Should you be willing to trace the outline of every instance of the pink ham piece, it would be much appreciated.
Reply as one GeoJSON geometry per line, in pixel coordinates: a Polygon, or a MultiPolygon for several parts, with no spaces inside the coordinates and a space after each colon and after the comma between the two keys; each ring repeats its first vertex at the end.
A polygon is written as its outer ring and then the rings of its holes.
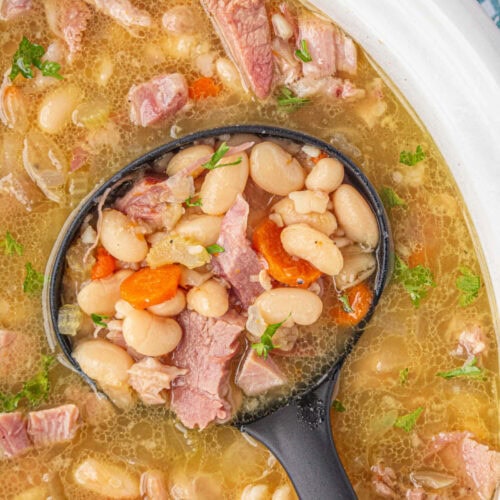
{"type": "Polygon", "coordinates": [[[4,454],[8,457],[12,457],[20,455],[27,451],[32,445],[32,444],[27,433],[27,423],[21,412],[14,412],[12,413],[4,413],[0,414],[0,449],[3,449],[4,454]]]}
{"type": "Polygon", "coordinates": [[[32,0],[0,0],[0,20],[4,21],[8,21],[32,9],[32,0]]]}
{"type": "Polygon", "coordinates": [[[49,409],[30,412],[28,416],[28,433],[35,446],[45,446],[69,441],[73,439],[79,426],[79,412],[78,407],[73,404],[68,404],[49,409]]]}
{"type": "Polygon", "coordinates": [[[304,15],[299,18],[299,35],[297,41],[299,49],[303,40],[307,42],[307,48],[311,56],[311,62],[302,62],[302,70],[305,77],[310,77],[318,79],[334,75],[336,71],[336,59],[334,38],[335,28],[332,23],[311,15],[304,15]]]}
{"type": "Polygon", "coordinates": [[[336,67],[337,71],[347,73],[355,76],[357,72],[357,50],[353,40],[344,33],[339,28],[335,29],[334,37],[336,61],[336,67]]]}
{"type": "Polygon", "coordinates": [[[272,84],[274,67],[271,46],[271,32],[265,5],[265,0],[200,0],[209,15],[225,47],[226,51],[232,58],[248,86],[255,94],[259,98],[263,99],[269,96],[272,84]]]}
{"type": "Polygon", "coordinates": [[[128,95],[128,101],[130,104],[130,119],[133,124],[144,127],[148,127],[173,116],[187,103],[188,97],[188,85],[183,75],[179,73],[175,73],[158,76],[147,82],[137,85],[133,85],[130,89],[128,95]]]}
{"type": "Polygon", "coordinates": [[[140,488],[141,498],[145,500],[168,500],[171,498],[168,492],[164,475],[159,470],[148,470],[141,475],[140,482],[140,488]]]}
{"type": "Polygon", "coordinates": [[[128,0],[85,0],[86,2],[113,19],[119,24],[127,29],[140,28],[146,28],[151,26],[152,20],[150,14],[143,10],[137,8],[128,0]]]}
{"type": "Polygon", "coordinates": [[[251,247],[246,235],[249,206],[242,196],[238,195],[235,202],[225,215],[222,222],[220,234],[217,244],[223,247],[225,251],[217,255],[212,261],[215,272],[221,276],[229,282],[241,303],[245,308],[249,307],[258,295],[265,291],[258,280],[259,272],[265,268],[256,253],[251,247]]]}
{"type": "Polygon", "coordinates": [[[288,380],[270,356],[266,359],[257,355],[254,349],[250,349],[238,371],[235,382],[243,391],[248,396],[255,396],[266,392],[270,390],[284,385],[288,380]]]}
{"type": "Polygon", "coordinates": [[[459,336],[457,348],[451,353],[456,356],[475,357],[487,352],[486,338],[481,328],[477,325],[470,326],[470,324],[459,336]]]}
{"type": "Polygon", "coordinates": [[[396,475],[394,471],[391,467],[387,467],[380,463],[371,467],[372,477],[372,485],[375,492],[379,497],[388,498],[396,498],[396,475]]]}
{"type": "Polygon", "coordinates": [[[133,389],[137,392],[142,401],[146,404],[166,404],[166,399],[165,391],[171,388],[171,382],[181,375],[185,375],[188,371],[174,366],[163,365],[160,361],[150,357],[146,357],[133,365],[128,371],[129,377],[129,383],[133,389]]]}
{"type": "Polygon", "coordinates": [[[176,379],[172,389],[171,408],[186,427],[203,429],[213,422],[221,423],[230,419],[236,409],[232,406],[232,389],[230,383],[230,363],[239,350],[239,338],[245,326],[245,318],[231,312],[220,318],[210,318],[202,316],[193,311],[186,310],[179,315],[178,320],[184,332],[182,339],[172,355],[172,362],[175,366],[188,370],[187,374],[176,379]]]}

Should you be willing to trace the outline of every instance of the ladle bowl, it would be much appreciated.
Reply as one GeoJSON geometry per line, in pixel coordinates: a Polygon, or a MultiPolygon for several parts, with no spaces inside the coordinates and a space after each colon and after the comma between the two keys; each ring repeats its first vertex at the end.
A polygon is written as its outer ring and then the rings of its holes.
{"type": "Polygon", "coordinates": [[[174,153],[196,142],[238,134],[250,134],[265,138],[287,140],[300,144],[315,146],[330,156],[338,159],[344,164],[346,179],[365,197],[378,221],[380,237],[376,250],[377,268],[373,284],[373,300],[366,316],[353,330],[341,353],[308,385],[307,389],[256,415],[243,414],[236,416],[232,424],[265,444],[279,460],[289,475],[301,500],[351,499],[356,497],[338,456],[331,432],[330,411],[334,389],[343,361],[359,338],[373,313],[391,273],[393,252],[389,222],[382,203],[374,187],[358,167],[346,156],[326,142],[300,132],[270,126],[248,125],[236,125],[197,132],[158,147],[137,159],[119,171],[87,196],[67,219],[55,244],[47,264],[46,275],[50,277],[43,290],[43,311],[45,328],[49,344],[53,350],[60,348],[69,366],[85,379],[94,390],[99,391],[99,387],[82,370],[72,355],[71,339],[61,333],[58,328],[58,312],[61,305],[62,285],[66,262],[66,253],[79,234],[80,227],[89,215],[94,213],[100,200],[108,194],[107,204],[130,189],[135,176],[166,155],[174,153]]]}

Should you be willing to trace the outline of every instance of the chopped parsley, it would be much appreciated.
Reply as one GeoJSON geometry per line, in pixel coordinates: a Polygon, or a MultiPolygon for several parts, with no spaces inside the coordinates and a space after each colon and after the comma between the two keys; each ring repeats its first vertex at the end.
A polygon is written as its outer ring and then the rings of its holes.
{"type": "Polygon", "coordinates": [[[202,206],[202,201],[201,199],[195,200],[194,201],[190,195],[185,201],[186,206],[189,207],[197,207],[202,206]]]}
{"type": "Polygon", "coordinates": [[[210,254],[216,254],[225,252],[225,249],[221,246],[217,244],[213,244],[206,247],[207,252],[210,254]]]}
{"type": "Polygon", "coordinates": [[[409,166],[413,166],[425,159],[426,156],[425,153],[420,145],[418,145],[415,153],[408,151],[401,151],[400,154],[399,162],[405,165],[409,166]]]}
{"type": "Polygon", "coordinates": [[[390,209],[398,207],[407,208],[407,204],[392,188],[384,186],[381,190],[380,194],[382,201],[386,208],[390,209]]]}
{"type": "Polygon", "coordinates": [[[467,377],[484,380],[486,377],[483,369],[479,368],[477,365],[477,358],[473,357],[472,359],[468,361],[460,368],[454,369],[447,371],[442,372],[438,372],[437,375],[443,378],[448,379],[459,377],[467,377]]]}
{"type": "Polygon", "coordinates": [[[339,301],[341,302],[344,312],[349,313],[353,313],[354,311],[350,304],[348,295],[346,294],[344,294],[339,297],[339,301]]]}
{"type": "Polygon", "coordinates": [[[420,305],[421,300],[427,297],[428,289],[436,286],[432,273],[430,269],[420,264],[412,268],[411,268],[400,258],[396,254],[395,259],[394,279],[398,282],[401,283],[410,296],[411,301],[417,309],[420,305]]]}
{"type": "Polygon", "coordinates": [[[295,52],[296,57],[300,59],[301,61],[306,63],[312,61],[312,58],[308,50],[307,41],[303,38],[300,43],[300,49],[297,49],[295,52]]]}
{"type": "Polygon", "coordinates": [[[40,45],[31,43],[24,35],[16,52],[13,57],[11,71],[8,77],[13,81],[19,73],[25,78],[30,79],[34,77],[32,66],[39,69],[44,76],[50,76],[59,79],[63,79],[62,75],[58,74],[61,67],[59,63],[50,61],[42,61],[42,57],[45,53],[45,49],[40,45]]]}
{"type": "Polygon", "coordinates": [[[409,368],[405,368],[399,372],[399,380],[401,384],[401,385],[405,385],[407,383],[409,374],[409,368]]]}
{"type": "Polygon", "coordinates": [[[285,87],[280,87],[280,93],[277,98],[278,105],[283,108],[287,112],[293,112],[305,105],[310,103],[310,99],[306,98],[296,97],[293,93],[289,88],[285,87]]]}
{"type": "Polygon", "coordinates": [[[269,352],[280,346],[275,346],[272,341],[272,338],[276,332],[287,320],[290,316],[290,313],[284,320],[278,323],[268,325],[262,335],[259,343],[253,343],[251,347],[256,351],[257,355],[263,357],[267,359],[269,352]]]}
{"type": "Polygon", "coordinates": [[[474,274],[472,270],[465,266],[460,266],[459,270],[461,274],[456,281],[456,286],[459,291],[462,292],[459,298],[459,302],[460,306],[465,307],[469,305],[478,298],[481,282],[480,276],[474,274]]]}
{"type": "Polygon", "coordinates": [[[25,264],[26,276],[23,283],[23,290],[25,293],[32,294],[39,292],[42,290],[45,278],[43,274],[36,271],[30,262],[25,264]]]}
{"type": "Polygon", "coordinates": [[[92,313],[90,316],[95,325],[106,328],[107,327],[107,323],[103,320],[108,319],[109,319],[109,316],[96,314],[97,313],[92,313]]]}
{"type": "Polygon", "coordinates": [[[337,399],[335,399],[332,404],[332,408],[337,412],[345,412],[346,410],[346,409],[342,403],[342,402],[337,399]]]}
{"type": "Polygon", "coordinates": [[[224,141],[216,151],[215,151],[210,160],[202,165],[204,169],[212,170],[218,168],[240,164],[242,162],[242,158],[240,157],[235,161],[230,163],[218,164],[221,160],[227,153],[230,149],[224,141]]]}
{"type": "Polygon", "coordinates": [[[24,252],[24,248],[23,245],[17,242],[9,231],[6,232],[5,238],[0,242],[0,247],[3,247],[5,255],[11,256],[15,254],[22,256],[24,252]]]}
{"type": "Polygon", "coordinates": [[[424,407],[419,407],[410,413],[402,416],[397,417],[394,423],[394,427],[403,429],[404,431],[409,432],[414,428],[419,417],[424,410],[424,407]]]}
{"type": "Polygon", "coordinates": [[[18,408],[19,403],[23,398],[27,399],[29,404],[33,407],[38,405],[43,401],[47,399],[50,388],[50,384],[48,376],[49,370],[54,360],[54,356],[42,356],[42,370],[23,384],[23,388],[16,394],[6,394],[0,393],[0,410],[4,412],[11,412],[18,408]]]}

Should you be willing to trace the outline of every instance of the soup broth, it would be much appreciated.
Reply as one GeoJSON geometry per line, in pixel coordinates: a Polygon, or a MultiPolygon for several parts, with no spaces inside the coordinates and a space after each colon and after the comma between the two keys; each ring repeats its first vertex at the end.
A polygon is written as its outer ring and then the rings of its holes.
{"type": "MultiPolygon", "coordinates": [[[[50,353],[43,328],[40,294],[23,292],[27,262],[38,272],[42,272],[55,239],[68,214],[90,190],[138,156],[169,140],[201,129],[237,123],[273,124],[303,131],[327,141],[354,160],[378,189],[392,188],[402,202],[392,200],[390,212],[396,252],[404,264],[429,268],[434,282],[418,308],[413,305],[401,274],[388,286],[372,320],[344,366],[332,415],[335,442],[359,498],[375,498],[380,477],[371,469],[379,465],[393,468],[394,476],[387,485],[395,497],[405,497],[406,491],[420,487],[454,497],[481,498],[465,477],[439,454],[428,456],[429,441],[440,432],[468,432],[491,449],[499,449],[498,356],[495,323],[479,261],[480,251],[468,219],[467,211],[451,175],[430,136],[415,119],[402,98],[391,91],[391,85],[359,46],[355,86],[367,90],[364,99],[343,100],[317,95],[291,113],[277,105],[276,99],[258,100],[238,86],[234,90],[225,85],[217,96],[194,100],[174,118],[157,127],[136,127],[130,123],[127,97],[130,87],[166,72],[180,72],[191,82],[200,76],[200,54],[213,53],[214,60],[226,53],[198,1],[134,1],[158,20],[168,8],[186,4],[200,20],[196,34],[182,37],[171,35],[157,24],[132,34],[101,13],[94,13],[83,36],[83,51],[61,67],[62,82],[43,79],[15,80],[24,93],[28,127],[0,127],[0,231],[7,232],[23,246],[23,255],[0,253],[0,327],[19,333],[8,351],[0,346],[0,393],[13,394],[21,390],[24,382],[41,370],[43,354],[50,353]],[[27,136],[27,130],[39,131],[39,110],[43,101],[57,86],[74,85],[79,102],[107,103],[99,108],[98,126],[88,129],[69,122],[59,132],[27,136]],[[28,177],[22,164],[26,141],[33,141],[40,157],[49,149],[66,165],[72,160],[81,166],[68,174],[60,203],[50,202],[28,177]],[[462,293],[456,283],[465,272],[482,278],[478,294],[465,306],[460,305],[462,293]],[[479,331],[483,349],[467,361],[467,353],[456,353],[463,331],[479,331]],[[466,363],[479,367],[481,376],[444,378],[435,374],[461,368],[466,363]],[[395,425],[397,418],[419,409],[423,409],[408,432],[395,425]],[[432,486],[418,478],[429,470],[455,478],[432,486]],[[400,163],[402,150],[416,155],[419,147],[425,156],[413,165],[400,163]],[[77,160],[84,150],[83,165],[77,160]]],[[[174,420],[167,410],[138,405],[127,411],[117,411],[107,401],[96,398],[82,379],[58,362],[50,370],[50,392],[39,408],[49,408],[69,402],[79,405],[83,423],[72,442],[30,451],[21,457],[0,459],[0,495],[4,498],[98,498],[97,493],[81,486],[75,479],[75,470],[87,457],[120,467],[137,479],[144,470],[156,469],[164,473],[171,498],[195,498],[193,487],[206,490],[196,498],[239,498],[249,485],[262,485],[263,498],[296,498],[281,464],[262,446],[230,426],[212,426],[202,432],[188,430],[174,420]],[[30,492],[32,497],[15,496],[30,492]]],[[[22,36],[47,48],[55,39],[47,24],[43,2],[34,2],[32,10],[0,26],[0,68],[8,72],[22,36]]],[[[295,0],[288,2],[293,11],[304,12],[306,8],[295,0]]],[[[267,2],[269,13],[278,11],[280,2],[267,2]]],[[[20,401],[19,410],[28,412],[27,400],[20,401]]]]}

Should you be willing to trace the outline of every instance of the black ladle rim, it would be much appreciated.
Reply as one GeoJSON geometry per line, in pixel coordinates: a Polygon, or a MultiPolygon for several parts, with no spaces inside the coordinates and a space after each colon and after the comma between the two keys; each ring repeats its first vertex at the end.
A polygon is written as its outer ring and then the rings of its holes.
{"type": "MultiPolygon", "coordinates": [[[[233,125],[199,131],[171,141],[152,150],[133,161],[117,172],[87,195],[67,218],[54,245],[46,267],[46,276],[50,277],[45,283],[42,295],[44,326],[50,348],[55,351],[58,345],[64,354],[67,366],[75,371],[97,392],[101,392],[97,384],[85,374],[72,355],[71,338],[61,333],[58,328],[58,312],[61,305],[61,286],[66,264],[65,259],[66,253],[77,236],[80,228],[86,217],[94,211],[100,199],[108,189],[133,174],[152,165],[154,161],[169,153],[175,152],[198,141],[240,134],[248,134],[277,139],[289,140],[299,144],[315,146],[343,163],[348,178],[362,194],[375,214],[378,223],[380,238],[376,249],[377,269],[373,285],[373,299],[369,309],[361,323],[357,325],[348,345],[338,359],[308,384],[305,390],[293,395],[292,398],[301,397],[314,390],[334,372],[342,364],[373,314],[391,274],[393,262],[392,242],[389,221],[382,202],[376,190],[366,176],[353,161],[327,142],[299,131],[266,125],[233,125]]],[[[266,416],[287,404],[287,400],[281,400],[276,404],[267,406],[264,412],[237,415],[232,424],[240,427],[266,416]]]]}

